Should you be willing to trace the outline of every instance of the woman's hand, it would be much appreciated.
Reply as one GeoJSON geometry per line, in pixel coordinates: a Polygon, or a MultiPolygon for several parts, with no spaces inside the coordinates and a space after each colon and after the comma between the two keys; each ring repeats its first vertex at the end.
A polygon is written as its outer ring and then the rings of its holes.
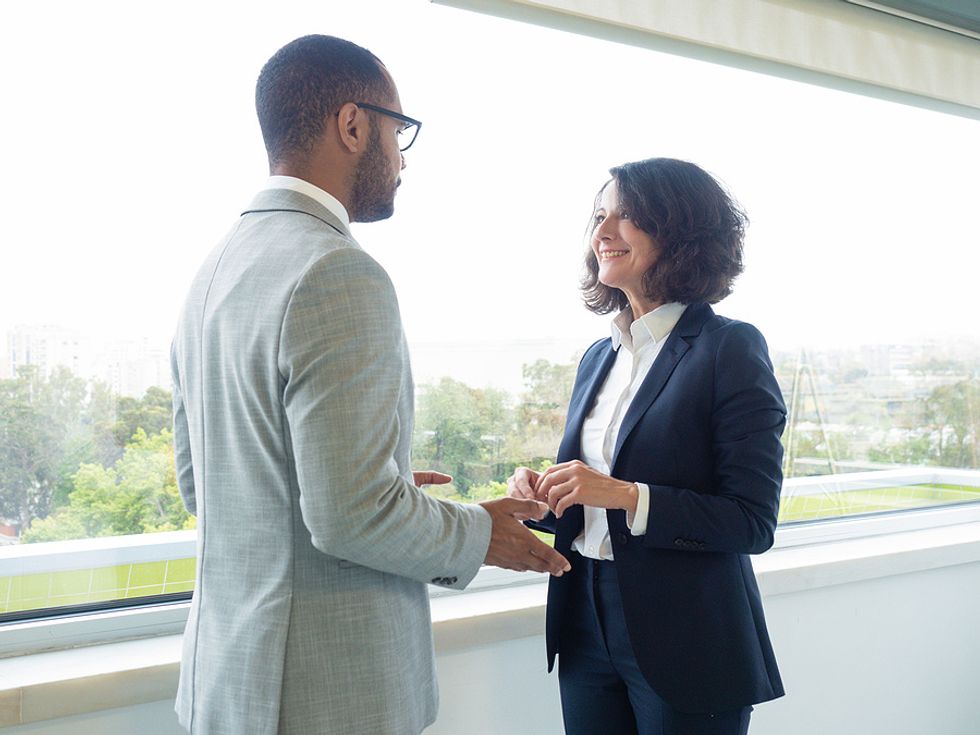
{"type": "Polygon", "coordinates": [[[544,501],[544,498],[538,498],[535,489],[541,474],[525,467],[518,467],[511,476],[507,479],[507,495],[514,498],[538,500],[544,501]]]}
{"type": "Polygon", "coordinates": [[[616,479],[600,472],[577,460],[552,466],[539,476],[533,486],[536,499],[546,502],[559,519],[568,507],[578,504],[586,506],[610,509],[625,509],[629,515],[635,514],[638,497],[638,489],[634,483],[616,479]]]}

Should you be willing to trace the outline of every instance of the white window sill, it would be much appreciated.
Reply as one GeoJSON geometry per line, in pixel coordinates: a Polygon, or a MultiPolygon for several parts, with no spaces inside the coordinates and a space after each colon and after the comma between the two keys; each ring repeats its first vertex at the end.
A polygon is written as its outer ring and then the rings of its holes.
{"type": "MultiPolygon", "coordinates": [[[[180,654],[180,636],[171,634],[134,640],[0,659],[0,727],[8,726],[169,699],[175,696],[180,654]]],[[[980,561],[980,521],[866,538],[776,549],[752,561],[765,598],[818,588],[980,561]]],[[[543,577],[538,581],[518,585],[436,597],[431,601],[437,655],[543,634],[546,588],[543,577]]]]}

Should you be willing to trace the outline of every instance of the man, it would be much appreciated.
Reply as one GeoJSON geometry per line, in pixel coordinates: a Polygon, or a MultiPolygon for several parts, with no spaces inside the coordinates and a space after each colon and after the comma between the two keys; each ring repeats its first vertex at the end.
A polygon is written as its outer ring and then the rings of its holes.
{"type": "Polygon", "coordinates": [[[310,35],[284,46],[265,65],[257,83],[257,109],[273,177],[223,241],[210,255],[194,279],[172,349],[178,484],[187,508],[198,515],[197,586],[186,630],[177,708],[181,722],[192,733],[251,735],[327,733],[416,734],[435,719],[437,698],[426,582],[462,589],[483,563],[562,574],[568,562],[524,528],[518,519],[543,517],[545,505],[507,498],[473,507],[439,501],[421,493],[414,482],[433,481],[427,472],[414,479],[408,463],[413,419],[413,387],[395,294],[385,271],[352,240],[347,223],[390,217],[403,157],[418,124],[403,115],[395,84],[380,61],[364,49],[337,38],[310,35]]]}

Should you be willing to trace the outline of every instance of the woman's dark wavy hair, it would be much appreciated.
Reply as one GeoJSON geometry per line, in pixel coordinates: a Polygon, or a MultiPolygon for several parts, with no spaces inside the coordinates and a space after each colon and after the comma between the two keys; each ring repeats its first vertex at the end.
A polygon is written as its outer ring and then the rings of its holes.
{"type": "MultiPolygon", "coordinates": [[[[739,205],[712,176],[693,163],[669,158],[654,158],[610,168],[611,180],[616,182],[620,206],[627,212],[635,225],[652,236],[663,250],[655,264],[644,274],[643,283],[646,296],[666,302],[689,304],[701,302],[716,303],[731,293],[733,281],[743,271],[743,240],[748,218],[739,205]]],[[[581,284],[585,305],[593,312],[603,314],[622,309],[628,305],[627,297],[621,290],[604,285],[598,279],[598,262],[590,244],[585,260],[586,272],[581,284]]],[[[598,209],[607,181],[596,195],[593,212],[598,209]]],[[[595,226],[594,221],[589,228],[590,241],[595,226]]]]}

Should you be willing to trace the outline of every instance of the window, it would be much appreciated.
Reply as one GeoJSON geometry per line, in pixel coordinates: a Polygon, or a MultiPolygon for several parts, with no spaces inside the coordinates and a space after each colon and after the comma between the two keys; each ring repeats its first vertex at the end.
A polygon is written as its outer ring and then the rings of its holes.
{"type": "Polygon", "coordinates": [[[0,437],[0,616],[186,596],[193,584],[193,526],[176,493],[169,442],[168,345],[184,292],[204,255],[264,181],[265,160],[252,106],[254,76],[272,51],[296,36],[321,28],[364,44],[384,60],[397,80],[405,112],[426,122],[424,131],[409,153],[393,220],[353,230],[396,281],[418,386],[416,467],[449,471],[456,481],[429,492],[470,502],[502,493],[505,476],[518,464],[546,465],[555,454],[578,354],[608,332],[608,321],[581,308],[577,287],[592,198],[613,164],[658,155],[692,159],[721,178],[749,211],[746,272],[718,312],[754,323],[767,336],[790,416],[782,524],[803,524],[868,514],[973,503],[980,498],[978,443],[980,341],[974,325],[976,256],[971,247],[980,122],[851,94],[440,7],[376,1],[327,15],[319,4],[301,3],[280,17],[238,8],[237,21],[246,32],[227,36],[224,13],[211,9],[154,16],[150,32],[120,36],[114,12],[101,3],[59,7],[58,18],[28,4],[17,9],[19,32],[1,47],[10,113],[0,123],[7,156],[4,268],[0,272],[0,437]]]}

